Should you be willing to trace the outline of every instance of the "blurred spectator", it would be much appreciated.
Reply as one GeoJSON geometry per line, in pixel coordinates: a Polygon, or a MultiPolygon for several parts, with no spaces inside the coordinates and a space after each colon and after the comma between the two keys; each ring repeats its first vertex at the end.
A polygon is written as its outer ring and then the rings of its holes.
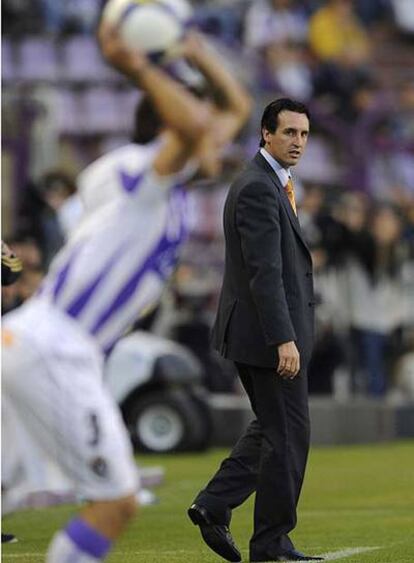
{"type": "Polygon", "coordinates": [[[392,0],[355,0],[355,10],[363,24],[370,29],[371,32],[379,30],[388,24],[386,22],[393,22],[393,17],[392,0]]]}
{"type": "Polygon", "coordinates": [[[329,0],[311,16],[309,24],[309,38],[311,49],[321,62],[332,62],[340,66],[356,68],[365,65],[370,59],[370,42],[368,34],[358,19],[354,6],[353,0],[329,0]]]}
{"type": "Polygon", "coordinates": [[[198,29],[207,34],[213,36],[229,46],[238,47],[240,43],[242,32],[242,24],[244,7],[242,2],[229,2],[229,5],[215,3],[207,1],[207,2],[198,2],[192,19],[198,29]]]}
{"type": "MultiPolygon", "coordinates": [[[[371,72],[364,69],[359,69],[347,68],[329,64],[325,64],[318,67],[314,73],[314,98],[319,99],[325,104],[324,111],[330,114],[335,113],[336,116],[345,121],[346,127],[348,130],[350,125],[354,125],[359,119],[376,106],[377,98],[380,90],[378,82],[371,72]]],[[[343,126],[338,124],[338,128],[343,126]]]]}
{"type": "Polygon", "coordinates": [[[373,195],[399,203],[404,207],[414,198],[414,79],[403,79],[396,89],[396,93],[393,104],[378,125],[375,137],[376,151],[371,159],[369,168],[370,176],[370,183],[373,187],[373,195]]]}
{"type": "Polygon", "coordinates": [[[44,200],[49,207],[55,212],[60,230],[65,240],[77,225],[83,212],[83,206],[80,198],[77,193],[76,183],[74,178],[62,171],[58,170],[52,170],[45,174],[41,182],[41,189],[44,200]]]}
{"type": "Polygon", "coordinates": [[[299,7],[297,2],[293,0],[259,0],[251,3],[250,7],[246,14],[245,27],[245,42],[247,46],[255,49],[266,48],[270,43],[281,44],[287,41],[305,43],[308,31],[307,24],[307,20],[304,13],[299,7]]]}
{"type": "Polygon", "coordinates": [[[175,274],[171,291],[172,302],[169,304],[172,308],[169,315],[165,313],[164,320],[160,320],[160,325],[164,324],[164,335],[191,349],[200,360],[205,370],[204,386],[211,392],[222,393],[234,392],[236,385],[236,371],[232,367],[231,362],[227,362],[212,350],[210,343],[210,334],[214,316],[215,307],[212,307],[220,277],[208,268],[196,268],[187,264],[181,264],[175,274]]]}
{"type": "Polygon", "coordinates": [[[345,73],[341,71],[337,74],[337,68],[325,66],[315,83],[315,97],[319,98],[314,108],[318,124],[331,136],[331,142],[335,143],[337,150],[341,155],[343,176],[340,183],[345,187],[357,190],[368,192],[374,196],[378,194],[378,189],[372,177],[372,172],[376,162],[376,139],[379,125],[385,116],[389,114],[389,102],[381,88],[377,78],[371,75],[357,72],[345,73]]]}
{"type": "Polygon", "coordinates": [[[336,370],[346,362],[346,356],[342,340],[344,325],[340,323],[343,319],[342,303],[336,270],[328,267],[326,250],[321,244],[314,246],[310,245],[314,268],[314,282],[316,306],[315,311],[315,341],[313,353],[308,369],[309,379],[309,393],[314,394],[332,394],[334,390],[334,375],[336,370]]]}
{"type": "Polygon", "coordinates": [[[59,34],[64,33],[80,33],[93,32],[99,16],[100,9],[102,4],[100,0],[40,0],[45,28],[46,32],[59,34]]]}
{"type": "Polygon", "coordinates": [[[314,352],[309,367],[309,390],[311,394],[331,394],[334,390],[334,376],[337,369],[346,362],[343,339],[346,323],[343,309],[344,305],[339,284],[337,266],[344,262],[344,231],[342,226],[332,218],[327,209],[326,192],[318,185],[309,185],[305,188],[299,211],[299,215],[302,231],[311,250],[314,269],[314,284],[316,305],[315,314],[316,327],[314,352]]]}
{"type": "Polygon", "coordinates": [[[314,245],[322,247],[326,253],[326,268],[329,269],[330,267],[343,268],[352,249],[357,248],[364,254],[367,246],[365,232],[369,202],[364,194],[359,192],[346,192],[341,194],[334,194],[332,202],[328,205],[322,207],[320,211],[314,218],[315,227],[318,229],[319,239],[314,245]]]}
{"type": "Polygon", "coordinates": [[[254,50],[261,56],[263,63],[263,71],[262,82],[270,89],[277,89],[287,95],[303,100],[308,100],[312,93],[312,78],[306,54],[306,42],[308,30],[306,15],[299,3],[293,0],[260,0],[252,3],[246,15],[245,26],[245,43],[247,47],[254,50]]]}
{"type": "Polygon", "coordinates": [[[325,201],[325,194],[322,188],[318,185],[306,185],[300,203],[298,214],[300,221],[301,229],[308,244],[313,248],[319,246],[321,242],[321,236],[320,228],[318,224],[318,220],[321,214],[325,201]]]}
{"type": "Polygon", "coordinates": [[[318,62],[315,70],[314,83],[316,97],[328,96],[333,111],[340,112],[348,118],[352,107],[351,99],[356,91],[362,86],[366,86],[370,75],[368,68],[371,61],[371,42],[367,31],[358,19],[352,0],[330,0],[311,16],[309,23],[309,45],[318,62]]]}
{"type": "Polygon", "coordinates": [[[44,32],[57,34],[68,33],[91,33],[95,28],[103,2],[99,0],[3,0],[2,7],[3,32],[9,35],[17,35],[32,34],[44,32]]]}
{"type": "Polygon", "coordinates": [[[311,366],[310,389],[315,393],[328,393],[333,389],[335,369],[347,364],[352,375],[354,391],[382,397],[391,387],[394,365],[401,351],[401,330],[403,326],[409,327],[404,296],[411,290],[403,287],[409,249],[403,236],[404,224],[400,212],[390,205],[380,204],[372,205],[367,197],[360,193],[344,193],[338,201],[333,200],[333,212],[324,206],[324,195],[316,185],[305,190],[300,217],[313,256],[315,293],[317,297],[315,354],[311,366]]]}
{"type": "Polygon", "coordinates": [[[41,17],[40,2],[42,0],[3,0],[1,4],[2,24],[2,31],[5,35],[20,36],[29,33],[33,33],[40,32],[43,27],[43,22],[41,17]]]}
{"type": "Polygon", "coordinates": [[[390,128],[389,133],[395,140],[399,139],[408,143],[411,143],[412,149],[414,149],[414,79],[405,79],[397,87],[397,92],[398,96],[397,101],[397,106],[390,120],[390,128]]]}
{"type": "Polygon", "coordinates": [[[383,204],[374,208],[366,230],[361,230],[353,240],[354,244],[350,250],[350,254],[344,271],[347,290],[347,306],[355,347],[355,357],[358,368],[356,383],[357,389],[365,391],[374,396],[382,396],[388,390],[391,378],[392,362],[395,358],[395,347],[404,317],[402,293],[402,266],[404,257],[401,239],[403,224],[397,211],[391,206],[383,204]]]}
{"type": "Polygon", "coordinates": [[[45,268],[49,265],[53,257],[61,247],[67,237],[78,222],[82,213],[82,205],[76,193],[76,185],[73,178],[63,171],[57,169],[46,172],[37,183],[30,183],[26,191],[24,200],[19,212],[18,220],[20,231],[26,235],[34,238],[41,249],[45,268]]]}

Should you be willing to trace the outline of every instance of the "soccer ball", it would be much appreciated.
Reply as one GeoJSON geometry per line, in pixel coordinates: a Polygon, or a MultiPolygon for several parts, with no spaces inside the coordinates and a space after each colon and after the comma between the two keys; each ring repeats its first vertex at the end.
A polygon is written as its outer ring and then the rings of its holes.
{"type": "Polygon", "coordinates": [[[109,0],[105,6],[102,16],[104,20],[118,27],[122,39],[129,48],[137,49],[151,56],[156,60],[167,52],[172,50],[180,41],[183,35],[185,27],[189,22],[192,12],[191,6],[187,0],[109,0]]]}

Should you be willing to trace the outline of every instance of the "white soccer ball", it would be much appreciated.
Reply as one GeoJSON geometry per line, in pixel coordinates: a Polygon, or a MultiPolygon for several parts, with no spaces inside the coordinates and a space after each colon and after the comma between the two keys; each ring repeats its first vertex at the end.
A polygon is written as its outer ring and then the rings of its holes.
{"type": "Polygon", "coordinates": [[[109,0],[105,6],[102,16],[104,20],[118,27],[122,39],[129,48],[136,49],[155,57],[171,50],[179,43],[183,36],[186,25],[189,21],[192,14],[192,8],[187,0],[109,0]]]}

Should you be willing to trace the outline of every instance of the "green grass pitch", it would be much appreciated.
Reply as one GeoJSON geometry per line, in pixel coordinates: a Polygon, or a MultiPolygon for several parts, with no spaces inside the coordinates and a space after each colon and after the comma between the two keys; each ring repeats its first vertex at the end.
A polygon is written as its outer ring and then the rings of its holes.
{"type": "MultiPolygon", "coordinates": [[[[299,524],[292,536],[298,549],[314,554],[328,554],[328,560],[342,560],[347,563],[414,563],[414,441],[368,446],[317,448],[312,450],[299,510],[299,524]]],[[[197,528],[187,520],[186,510],[194,495],[212,474],[225,452],[221,449],[198,455],[142,456],[139,461],[145,465],[165,465],[166,481],[157,491],[161,501],[158,505],[142,508],[138,517],[116,546],[108,561],[112,563],[213,563],[221,560],[202,543],[197,528]]],[[[8,516],[3,521],[3,531],[17,534],[19,543],[2,546],[2,563],[35,563],[43,561],[49,538],[76,511],[77,507],[57,507],[52,509],[32,510],[8,516]]],[[[243,561],[248,561],[248,543],[252,527],[252,498],[233,513],[232,532],[243,555],[243,561]]]]}

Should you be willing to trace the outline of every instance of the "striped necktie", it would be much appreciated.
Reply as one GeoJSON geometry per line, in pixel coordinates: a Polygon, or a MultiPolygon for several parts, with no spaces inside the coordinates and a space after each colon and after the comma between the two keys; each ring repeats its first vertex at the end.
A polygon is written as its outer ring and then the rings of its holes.
{"type": "Polygon", "coordinates": [[[287,196],[289,200],[295,215],[297,215],[296,205],[295,198],[293,183],[291,178],[289,178],[287,183],[284,188],[287,196]]]}

